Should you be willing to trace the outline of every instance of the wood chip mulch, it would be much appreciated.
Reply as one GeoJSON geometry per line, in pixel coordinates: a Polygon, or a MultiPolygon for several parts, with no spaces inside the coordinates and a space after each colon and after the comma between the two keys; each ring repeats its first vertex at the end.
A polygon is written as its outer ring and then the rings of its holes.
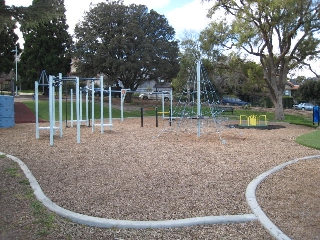
{"type": "MultiPolygon", "coordinates": [[[[49,131],[42,131],[39,139],[35,139],[35,124],[18,124],[13,128],[0,130],[0,151],[16,156],[26,164],[34,175],[46,195],[53,201],[62,207],[76,212],[99,217],[134,220],[157,220],[186,218],[199,216],[245,214],[251,213],[245,199],[245,191],[248,184],[260,174],[282,163],[301,157],[311,155],[319,155],[320,151],[302,146],[295,142],[296,137],[314,130],[306,127],[286,124],[270,130],[248,129],[211,129],[211,133],[202,135],[199,139],[192,129],[194,125],[187,124],[175,125],[170,128],[166,120],[161,120],[157,129],[154,118],[146,118],[142,129],[139,119],[126,119],[122,122],[114,118],[112,130],[106,129],[104,134],[100,134],[100,127],[93,134],[91,127],[81,126],[81,144],[76,143],[76,128],[63,128],[63,137],[54,136],[54,146],[49,147],[49,131]],[[227,143],[223,145],[221,139],[227,143]]],[[[271,220],[290,237],[297,239],[320,239],[319,221],[320,207],[319,203],[320,159],[311,161],[307,161],[288,167],[267,179],[260,185],[257,194],[258,201],[271,220]]],[[[190,227],[174,229],[102,229],[83,226],[57,218],[57,228],[46,239],[62,239],[64,235],[71,239],[272,239],[266,230],[256,221],[248,223],[190,227]]],[[[7,200],[0,202],[0,208],[11,208],[12,214],[18,213],[20,209],[9,204],[7,200]]],[[[12,195],[13,202],[17,195],[12,195]]],[[[44,126],[49,123],[40,123],[44,126]]]]}

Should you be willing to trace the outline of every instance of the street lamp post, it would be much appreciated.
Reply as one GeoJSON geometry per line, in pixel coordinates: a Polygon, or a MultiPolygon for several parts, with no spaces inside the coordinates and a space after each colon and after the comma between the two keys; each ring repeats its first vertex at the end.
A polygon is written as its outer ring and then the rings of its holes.
{"type": "Polygon", "coordinates": [[[18,79],[18,75],[17,60],[18,62],[17,55],[18,51],[17,48],[17,44],[15,47],[15,50],[12,50],[12,52],[15,52],[15,93],[16,97],[18,94],[18,90],[17,83],[18,79]]]}

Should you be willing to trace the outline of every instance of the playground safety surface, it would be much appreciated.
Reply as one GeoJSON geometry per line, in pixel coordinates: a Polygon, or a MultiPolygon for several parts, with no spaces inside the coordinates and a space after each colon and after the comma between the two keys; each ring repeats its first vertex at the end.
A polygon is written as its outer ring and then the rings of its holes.
{"type": "MultiPolygon", "coordinates": [[[[24,161],[35,177],[46,195],[58,205],[75,212],[104,218],[139,220],[153,220],[176,219],[201,216],[247,214],[252,213],[246,202],[244,195],[247,185],[260,174],[280,164],[296,158],[311,155],[319,155],[320,151],[300,146],[295,141],[295,137],[313,130],[305,127],[286,124],[283,128],[261,131],[257,129],[227,129],[220,134],[228,143],[222,144],[217,134],[213,133],[196,138],[196,134],[179,132],[164,132],[156,137],[166,126],[167,121],[160,121],[160,126],[156,128],[154,118],[146,118],[142,129],[139,119],[114,120],[113,130],[107,130],[102,136],[98,130],[94,134],[89,127],[81,127],[81,144],[76,143],[76,128],[64,128],[63,139],[56,136],[54,146],[49,147],[49,134],[41,131],[39,140],[35,139],[35,124],[18,124],[12,129],[0,129],[0,145],[0,151],[13,155],[24,161]]],[[[267,178],[257,189],[257,201],[271,220],[286,234],[293,239],[316,239],[320,237],[319,221],[320,198],[319,181],[320,160],[304,161],[291,165],[267,178]]],[[[72,239],[252,239],[272,239],[269,234],[258,221],[238,224],[211,225],[168,229],[102,229],[79,225],[57,217],[55,229],[45,239],[57,239],[67,235],[72,239]]],[[[3,209],[0,219],[1,226],[9,224],[12,229],[1,230],[0,238],[8,239],[15,235],[33,238],[35,235],[24,235],[28,228],[23,226],[32,226],[32,214],[28,213],[25,201],[18,197],[19,184],[5,174],[5,169],[11,166],[8,158],[0,158],[1,193],[0,208],[3,209]]]]}
{"type": "MultiPolygon", "coordinates": [[[[20,102],[16,102],[14,103],[15,115],[15,123],[34,123],[36,122],[36,118],[35,115],[24,103],[20,102]]],[[[44,120],[40,119],[39,118],[39,122],[45,122],[44,120]]]]}

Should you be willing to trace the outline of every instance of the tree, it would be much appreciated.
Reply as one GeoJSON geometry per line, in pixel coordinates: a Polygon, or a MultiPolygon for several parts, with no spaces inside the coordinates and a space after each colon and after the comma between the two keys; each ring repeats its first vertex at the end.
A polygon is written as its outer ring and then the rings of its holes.
{"type": "MultiPolygon", "coordinates": [[[[77,40],[75,54],[79,60],[76,71],[85,76],[94,76],[97,74],[103,74],[107,76],[109,83],[116,83],[120,80],[126,89],[136,90],[144,81],[151,80],[161,80],[170,81],[176,74],[178,70],[178,44],[174,39],[175,32],[164,16],[159,14],[152,9],[149,13],[146,6],[132,4],[128,6],[123,5],[122,1],[107,1],[107,3],[100,3],[93,7],[86,14],[84,20],[75,27],[75,36],[77,40]]],[[[131,101],[130,96],[126,101],[131,101]]]]}
{"type": "MultiPolygon", "coordinates": [[[[14,30],[16,27],[15,21],[10,18],[12,17],[8,16],[0,15],[0,70],[0,74],[7,74],[14,68],[15,54],[14,50],[18,40],[18,38],[17,34],[15,34],[14,30]]],[[[4,12],[6,8],[4,0],[0,0],[0,12],[4,12]]]]}
{"type": "Polygon", "coordinates": [[[319,100],[320,98],[320,80],[318,79],[308,79],[310,80],[306,80],[302,85],[301,84],[298,90],[298,93],[301,94],[302,99],[306,101],[312,101],[319,100]]]}
{"type": "MultiPolygon", "coordinates": [[[[32,88],[34,85],[34,81],[38,79],[42,71],[45,70],[48,75],[57,75],[59,72],[65,75],[70,72],[70,62],[71,64],[70,50],[72,41],[71,37],[67,31],[68,27],[66,23],[64,0],[55,0],[53,6],[57,9],[64,11],[58,17],[45,22],[41,21],[36,25],[22,25],[22,30],[25,41],[24,50],[21,56],[20,65],[21,70],[20,73],[23,79],[23,86],[26,88],[32,88]]],[[[42,0],[34,0],[33,3],[35,6],[42,0]]]]}
{"type": "Polygon", "coordinates": [[[1,0],[0,5],[3,3],[3,7],[0,8],[0,23],[13,21],[14,18],[15,21],[25,25],[26,26],[33,26],[37,24],[42,21],[48,21],[59,16],[63,16],[62,11],[65,6],[57,6],[54,1],[50,0],[45,0],[37,1],[36,0],[37,4],[33,4],[29,7],[19,6],[9,6],[5,5],[5,1],[1,0]]]}
{"type": "Polygon", "coordinates": [[[224,81],[220,83],[221,87],[225,90],[223,91],[238,96],[259,95],[263,95],[263,89],[265,88],[265,84],[263,80],[263,72],[261,66],[253,61],[241,59],[237,54],[231,53],[228,56],[220,57],[216,63],[213,63],[213,66],[220,70],[220,74],[224,81]]]}
{"type": "Polygon", "coordinates": [[[289,71],[306,65],[312,69],[308,61],[319,57],[319,45],[320,41],[317,37],[320,27],[320,10],[319,1],[305,0],[298,0],[278,1],[274,0],[242,1],[236,1],[218,0],[209,12],[210,17],[220,9],[224,10],[228,14],[233,17],[217,22],[213,22],[204,32],[204,38],[208,45],[214,50],[218,46],[228,50],[235,48],[243,52],[248,55],[258,58],[263,69],[264,79],[268,87],[270,98],[275,107],[275,116],[278,121],[284,119],[284,114],[282,102],[282,97],[285,87],[289,71]]]}
{"type": "Polygon", "coordinates": [[[198,59],[200,59],[201,54],[199,46],[198,35],[197,33],[189,31],[184,33],[185,35],[181,42],[180,43],[179,64],[180,64],[179,69],[179,73],[178,71],[177,77],[172,80],[172,85],[174,89],[180,92],[182,92],[186,84],[190,77],[191,73],[195,70],[198,59]]]}
{"type": "Polygon", "coordinates": [[[5,0],[0,0],[0,74],[7,73],[14,68],[15,54],[12,50],[14,50],[16,45],[18,45],[18,53],[22,52],[18,43],[18,37],[13,30],[16,29],[16,23],[19,22],[25,26],[33,26],[41,22],[58,16],[58,8],[53,8],[53,2],[50,0],[46,0],[38,1],[37,5],[32,5],[28,7],[16,6],[9,6],[5,4],[5,0]]]}
{"type": "Polygon", "coordinates": [[[253,93],[260,94],[264,86],[262,70],[261,66],[251,61],[246,61],[240,58],[237,54],[231,53],[227,56],[221,51],[217,50],[212,51],[212,48],[206,46],[206,41],[202,40],[203,35],[196,34],[191,32],[186,32],[185,35],[180,44],[181,53],[180,56],[180,70],[177,77],[173,80],[173,85],[176,89],[184,86],[190,75],[190,72],[194,70],[197,60],[201,59],[207,73],[220,96],[226,94],[230,94],[240,96],[248,95],[253,93]]]}

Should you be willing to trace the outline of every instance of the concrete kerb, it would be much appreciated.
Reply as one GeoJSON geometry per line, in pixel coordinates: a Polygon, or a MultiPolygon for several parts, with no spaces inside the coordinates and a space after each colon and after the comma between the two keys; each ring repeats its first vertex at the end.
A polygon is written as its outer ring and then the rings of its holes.
{"type": "Polygon", "coordinates": [[[4,155],[20,165],[20,167],[23,171],[28,179],[36,197],[42,203],[50,210],[61,216],[69,219],[74,222],[91,226],[106,228],[137,228],[141,229],[146,228],[175,228],[189,226],[213,224],[242,223],[257,220],[259,220],[261,223],[271,235],[277,239],[290,239],[267,217],[258,204],[255,194],[257,186],[268,176],[282,169],[287,166],[302,160],[308,160],[320,158],[320,155],[309,156],[296,159],[277,166],[262,174],[249,183],[246,190],[246,200],[254,214],[232,215],[199,217],[174,220],[152,221],[140,221],[118,220],[94,217],[73,212],[63,208],[52,202],[43,192],[40,186],[26,165],[19,159],[11,155],[0,152],[0,155],[4,155]]]}
{"type": "Polygon", "coordinates": [[[259,205],[256,199],[256,195],[255,194],[257,186],[267,177],[272,174],[286,167],[287,166],[295,163],[302,160],[308,160],[320,158],[320,155],[315,155],[313,156],[309,156],[301,158],[298,158],[285,163],[279,165],[260,175],[250,182],[246,190],[246,199],[248,204],[253,212],[260,222],[264,227],[274,238],[279,239],[291,239],[281,231],[267,216],[262,210],[259,205]]]}
{"type": "Polygon", "coordinates": [[[0,152],[0,155],[4,155],[19,164],[25,175],[28,179],[36,197],[43,204],[50,210],[61,216],[66,218],[74,222],[91,226],[99,227],[104,228],[134,228],[138,229],[153,228],[176,228],[181,227],[201,225],[216,224],[239,223],[243,223],[251,221],[257,220],[257,217],[253,214],[234,215],[214,216],[210,216],[190,218],[173,220],[153,221],[139,221],[119,220],[102,218],[90,216],[73,212],[63,208],[52,202],[43,192],[40,186],[37,181],[28,168],[21,160],[14,156],[0,152]]]}

